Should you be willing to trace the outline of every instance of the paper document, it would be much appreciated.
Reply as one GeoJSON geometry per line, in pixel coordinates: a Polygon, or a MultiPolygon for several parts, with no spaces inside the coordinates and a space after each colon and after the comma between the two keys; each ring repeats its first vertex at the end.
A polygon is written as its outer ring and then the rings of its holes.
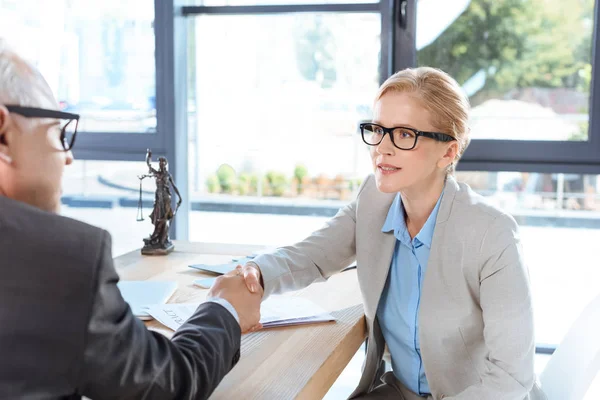
{"type": "Polygon", "coordinates": [[[191,317],[199,305],[198,303],[181,303],[177,304],[171,304],[153,305],[148,308],[148,313],[156,320],[162,324],[173,330],[176,330],[191,317]]]}
{"type": "Polygon", "coordinates": [[[222,275],[235,270],[237,265],[243,265],[247,262],[253,259],[253,257],[244,257],[237,259],[231,263],[217,264],[195,264],[189,265],[189,267],[195,269],[220,275],[222,275]]]}
{"type": "MultiPolygon", "coordinates": [[[[264,328],[332,321],[336,320],[332,315],[314,303],[304,298],[283,296],[272,296],[261,304],[261,322],[264,328]]],[[[175,331],[192,316],[200,303],[180,303],[178,304],[163,304],[153,305],[148,308],[148,313],[162,324],[175,331]]]]}
{"type": "Polygon", "coordinates": [[[148,309],[147,305],[160,304],[164,304],[173,295],[177,288],[177,282],[173,281],[120,281],[117,284],[123,298],[129,304],[132,311],[135,316],[143,320],[148,320],[152,318],[148,313],[148,309]]]}

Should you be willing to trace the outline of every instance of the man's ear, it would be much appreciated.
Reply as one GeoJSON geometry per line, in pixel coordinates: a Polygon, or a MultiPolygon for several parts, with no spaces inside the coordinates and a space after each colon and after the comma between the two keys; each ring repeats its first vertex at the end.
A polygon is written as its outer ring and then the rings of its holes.
{"type": "Polygon", "coordinates": [[[8,164],[12,164],[12,159],[10,155],[9,142],[11,141],[9,129],[10,123],[10,114],[4,105],[0,105],[0,161],[8,164]]]}

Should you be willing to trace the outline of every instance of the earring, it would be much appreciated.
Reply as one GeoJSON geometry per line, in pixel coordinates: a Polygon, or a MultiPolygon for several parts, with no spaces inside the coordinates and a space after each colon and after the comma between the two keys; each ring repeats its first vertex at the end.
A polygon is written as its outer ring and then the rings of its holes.
{"type": "Polygon", "coordinates": [[[0,152],[0,160],[2,160],[8,164],[12,164],[12,158],[9,156],[5,154],[0,152]]]}

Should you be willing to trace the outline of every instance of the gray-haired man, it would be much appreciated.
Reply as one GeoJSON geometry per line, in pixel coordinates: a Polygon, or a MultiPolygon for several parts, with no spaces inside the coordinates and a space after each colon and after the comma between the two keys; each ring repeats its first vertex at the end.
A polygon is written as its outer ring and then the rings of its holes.
{"type": "Polygon", "coordinates": [[[243,278],[234,275],[220,278],[211,291],[214,301],[201,305],[195,314],[170,340],[145,328],[133,315],[117,289],[118,277],[112,262],[110,236],[103,230],[58,215],[63,168],[73,162],[72,150],[79,116],[57,111],[57,104],[46,82],[38,72],[6,47],[0,38],[0,273],[0,399],[48,399],[89,397],[94,398],[203,399],[208,397],[239,358],[240,332],[249,330],[259,322],[260,294],[251,294],[245,288],[243,278]]]}

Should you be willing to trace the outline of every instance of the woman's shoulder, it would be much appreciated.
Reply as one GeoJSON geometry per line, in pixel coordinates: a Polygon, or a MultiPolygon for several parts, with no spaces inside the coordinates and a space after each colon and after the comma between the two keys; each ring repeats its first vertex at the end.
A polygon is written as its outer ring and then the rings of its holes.
{"type": "Polygon", "coordinates": [[[517,230],[517,224],[514,218],[508,213],[492,203],[489,199],[477,193],[469,187],[466,183],[460,182],[456,182],[456,190],[453,203],[452,212],[456,217],[465,219],[472,222],[479,222],[480,225],[489,227],[491,225],[501,230],[517,230]]]}

